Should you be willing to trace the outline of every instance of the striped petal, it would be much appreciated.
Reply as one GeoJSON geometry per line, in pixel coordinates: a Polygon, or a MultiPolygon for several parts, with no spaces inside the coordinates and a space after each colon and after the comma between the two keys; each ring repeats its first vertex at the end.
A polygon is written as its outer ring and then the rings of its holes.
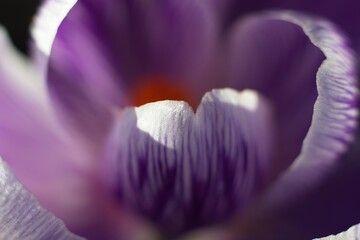
{"type": "Polygon", "coordinates": [[[0,157],[0,235],[0,239],[7,239],[20,240],[24,239],[29,240],[46,240],[50,239],[59,240],[78,240],[82,239],[69,232],[62,221],[58,219],[49,212],[40,206],[36,199],[18,182],[7,166],[4,161],[0,157]]]}
{"type": "MultiPolygon", "coordinates": [[[[310,185],[315,188],[331,171],[337,164],[340,157],[348,148],[354,137],[357,125],[357,99],[358,95],[357,82],[356,60],[351,50],[348,46],[348,40],[340,33],[336,27],[327,21],[314,17],[307,16],[291,12],[281,12],[270,15],[270,19],[277,19],[295,24],[302,28],[313,44],[319,48],[324,54],[326,59],[321,65],[317,73],[317,80],[316,80],[318,96],[315,102],[311,125],[302,146],[301,153],[290,167],[272,187],[269,193],[269,202],[287,199],[283,193],[285,189],[290,190],[298,195],[310,185]],[[305,175],[306,179],[301,178],[305,175]]],[[[292,193],[287,195],[291,197],[292,193]]]]}
{"type": "MultiPolygon", "coordinates": [[[[239,222],[234,222],[231,230],[235,236],[242,236],[246,239],[310,239],[320,235],[327,235],[331,232],[337,232],[345,226],[349,226],[359,221],[359,216],[356,212],[358,195],[357,190],[359,181],[358,172],[358,150],[348,157],[353,160],[346,162],[343,156],[347,151],[354,138],[357,122],[357,97],[358,93],[356,80],[357,76],[356,67],[357,63],[346,37],[332,24],[325,20],[292,12],[277,12],[253,17],[265,24],[272,20],[278,23],[282,21],[295,25],[301,28],[315,46],[323,52],[326,58],[320,66],[316,76],[317,98],[315,102],[311,124],[302,145],[300,154],[290,166],[269,187],[260,204],[254,203],[255,208],[249,209],[250,214],[242,217],[239,222]],[[334,174],[335,170],[340,171],[334,174]]],[[[285,113],[292,114],[291,108],[285,113]]],[[[284,93],[279,91],[279,95],[284,93]]]]}
{"type": "Polygon", "coordinates": [[[120,200],[136,212],[157,224],[166,234],[177,234],[190,229],[219,222],[240,211],[261,187],[263,181],[267,176],[267,168],[271,161],[273,147],[271,109],[267,102],[255,92],[251,91],[239,92],[229,89],[211,91],[205,95],[196,113],[185,102],[167,101],[151,103],[137,108],[130,108],[122,112],[109,144],[109,152],[107,160],[107,172],[109,184],[120,200]]]}

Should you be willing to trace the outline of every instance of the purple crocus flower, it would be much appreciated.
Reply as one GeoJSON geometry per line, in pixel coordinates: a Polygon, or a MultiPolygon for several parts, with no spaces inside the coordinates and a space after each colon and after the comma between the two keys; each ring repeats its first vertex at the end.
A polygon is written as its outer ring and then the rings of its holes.
{"type": "Polygon", "coordinates": [[[217,233],[207,232],[204,239],[242,238],[247,239],[298,239],[322,237],[283,220],[292,218],[287,209],[294,209],[300,199],[304,201],[330,177],[353,141],[356,128],[357,109],[356,58],[345,33],[328,21],[314,15],[290,11],[264,11],[243,15],[244,10],[278,7],[296,8],[322,14],[339,22],[355,42],[359,36],[330,12],[311,7],[306,0],[299,5],[294,1],[261,1],[257,3],[229,1],[156,0],[46,0],[37,16],[33,30],[34,61],[29,63],[14,52],[2,31],[0,46],[4,53],[0,58],[0,154],[15,174],[14,178],[5,163],[1,162],[0,185],[3,189],[0,209],[1,237],[7,239],[76,239],[59,219],[72,231],[89,239],[134,239],[147,238],[172,239],[184,236],[200,229],[212,229],[217,233]]]}

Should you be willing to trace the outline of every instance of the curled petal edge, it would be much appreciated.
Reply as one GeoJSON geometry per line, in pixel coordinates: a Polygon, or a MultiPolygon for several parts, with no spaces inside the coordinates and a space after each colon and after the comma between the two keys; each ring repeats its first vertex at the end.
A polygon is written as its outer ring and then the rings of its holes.
{"type": "Polygon", "coordinates": [[[266,206],[273,205],[278,206],[292,198],[300,195],[310,188],[315,188],[334,168],[338,162],[339,157],[346,151],[349,145],[354,138],[354,134],[357,127],[357,118],[358,116],[357,105],[358,98],[356,60],[355,55],[349,46],[348,40],[344,36],[333,24],[325,20],[316,17],[290,11],[284,11],[280,12],[272,12],[268,13],[267,17],[272,20],[281,20],[292,23],[300,27],[309,38],[311,42],[323,52],[326,58],[321,65],[317,73],[317,80],[316,80],[318,95],[317,99],[315,103],[311,126],[304,140],[300,154],[293,163],[274,183],[268,190],[263,200],[266,206]]]}

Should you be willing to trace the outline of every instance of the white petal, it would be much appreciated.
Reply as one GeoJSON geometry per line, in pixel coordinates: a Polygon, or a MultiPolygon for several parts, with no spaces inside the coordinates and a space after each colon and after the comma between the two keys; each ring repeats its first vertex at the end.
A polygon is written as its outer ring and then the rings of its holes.
{"type": "Polygon", "coordinates": [[[24,189],[20,183],[16,179],[7,166],[4,161],[0,159],[0,239],[27,240],[47,240],[51,239],[58,240],[82,239],[69,232],[62,221],[58,219],[49,212],[40,206],[34,196],[24,189]]]}

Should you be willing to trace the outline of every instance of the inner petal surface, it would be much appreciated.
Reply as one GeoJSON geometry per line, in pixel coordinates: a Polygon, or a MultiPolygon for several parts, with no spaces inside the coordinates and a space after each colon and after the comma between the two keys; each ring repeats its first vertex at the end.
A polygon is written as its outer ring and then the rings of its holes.
{"type": "Polygon", "coordinates": [[[272,159],[272,153],[274,142],[272,138],[272,112],[269,103],[253,91],[238,92],[230,89],[222,89],[206,93],[195,114],[188,104],[178,101],[165,101],[147,104],[137,108],[129,108],[123,112],[116,126],[110,139],[106,165],[109,186],[120,201],[134,211],[153,222],[168,236],[174,236],[195,228],[218,223],[241,211],[246,204],[255,196],[268,176],[268,166],[272,159]]]}
{"type": "Polygon", "coordinates": [[[312,43],[301,28],[295,24],[277,19],[270,19],[262,16],[254,15],[238,21],[234,23],[229,35],[228,56],[228,86],[238,89],[250,88],[260,92],[272,102],[279,127],[279,145],[283,147],[279,152],[278,160],[274,167],[277,171],[281,171],[289,166],[300,153],[303,141],[311,124],[315,102],[318,96],[316,81],[317,72],[325,57],[323,53],[312,43]]]}

